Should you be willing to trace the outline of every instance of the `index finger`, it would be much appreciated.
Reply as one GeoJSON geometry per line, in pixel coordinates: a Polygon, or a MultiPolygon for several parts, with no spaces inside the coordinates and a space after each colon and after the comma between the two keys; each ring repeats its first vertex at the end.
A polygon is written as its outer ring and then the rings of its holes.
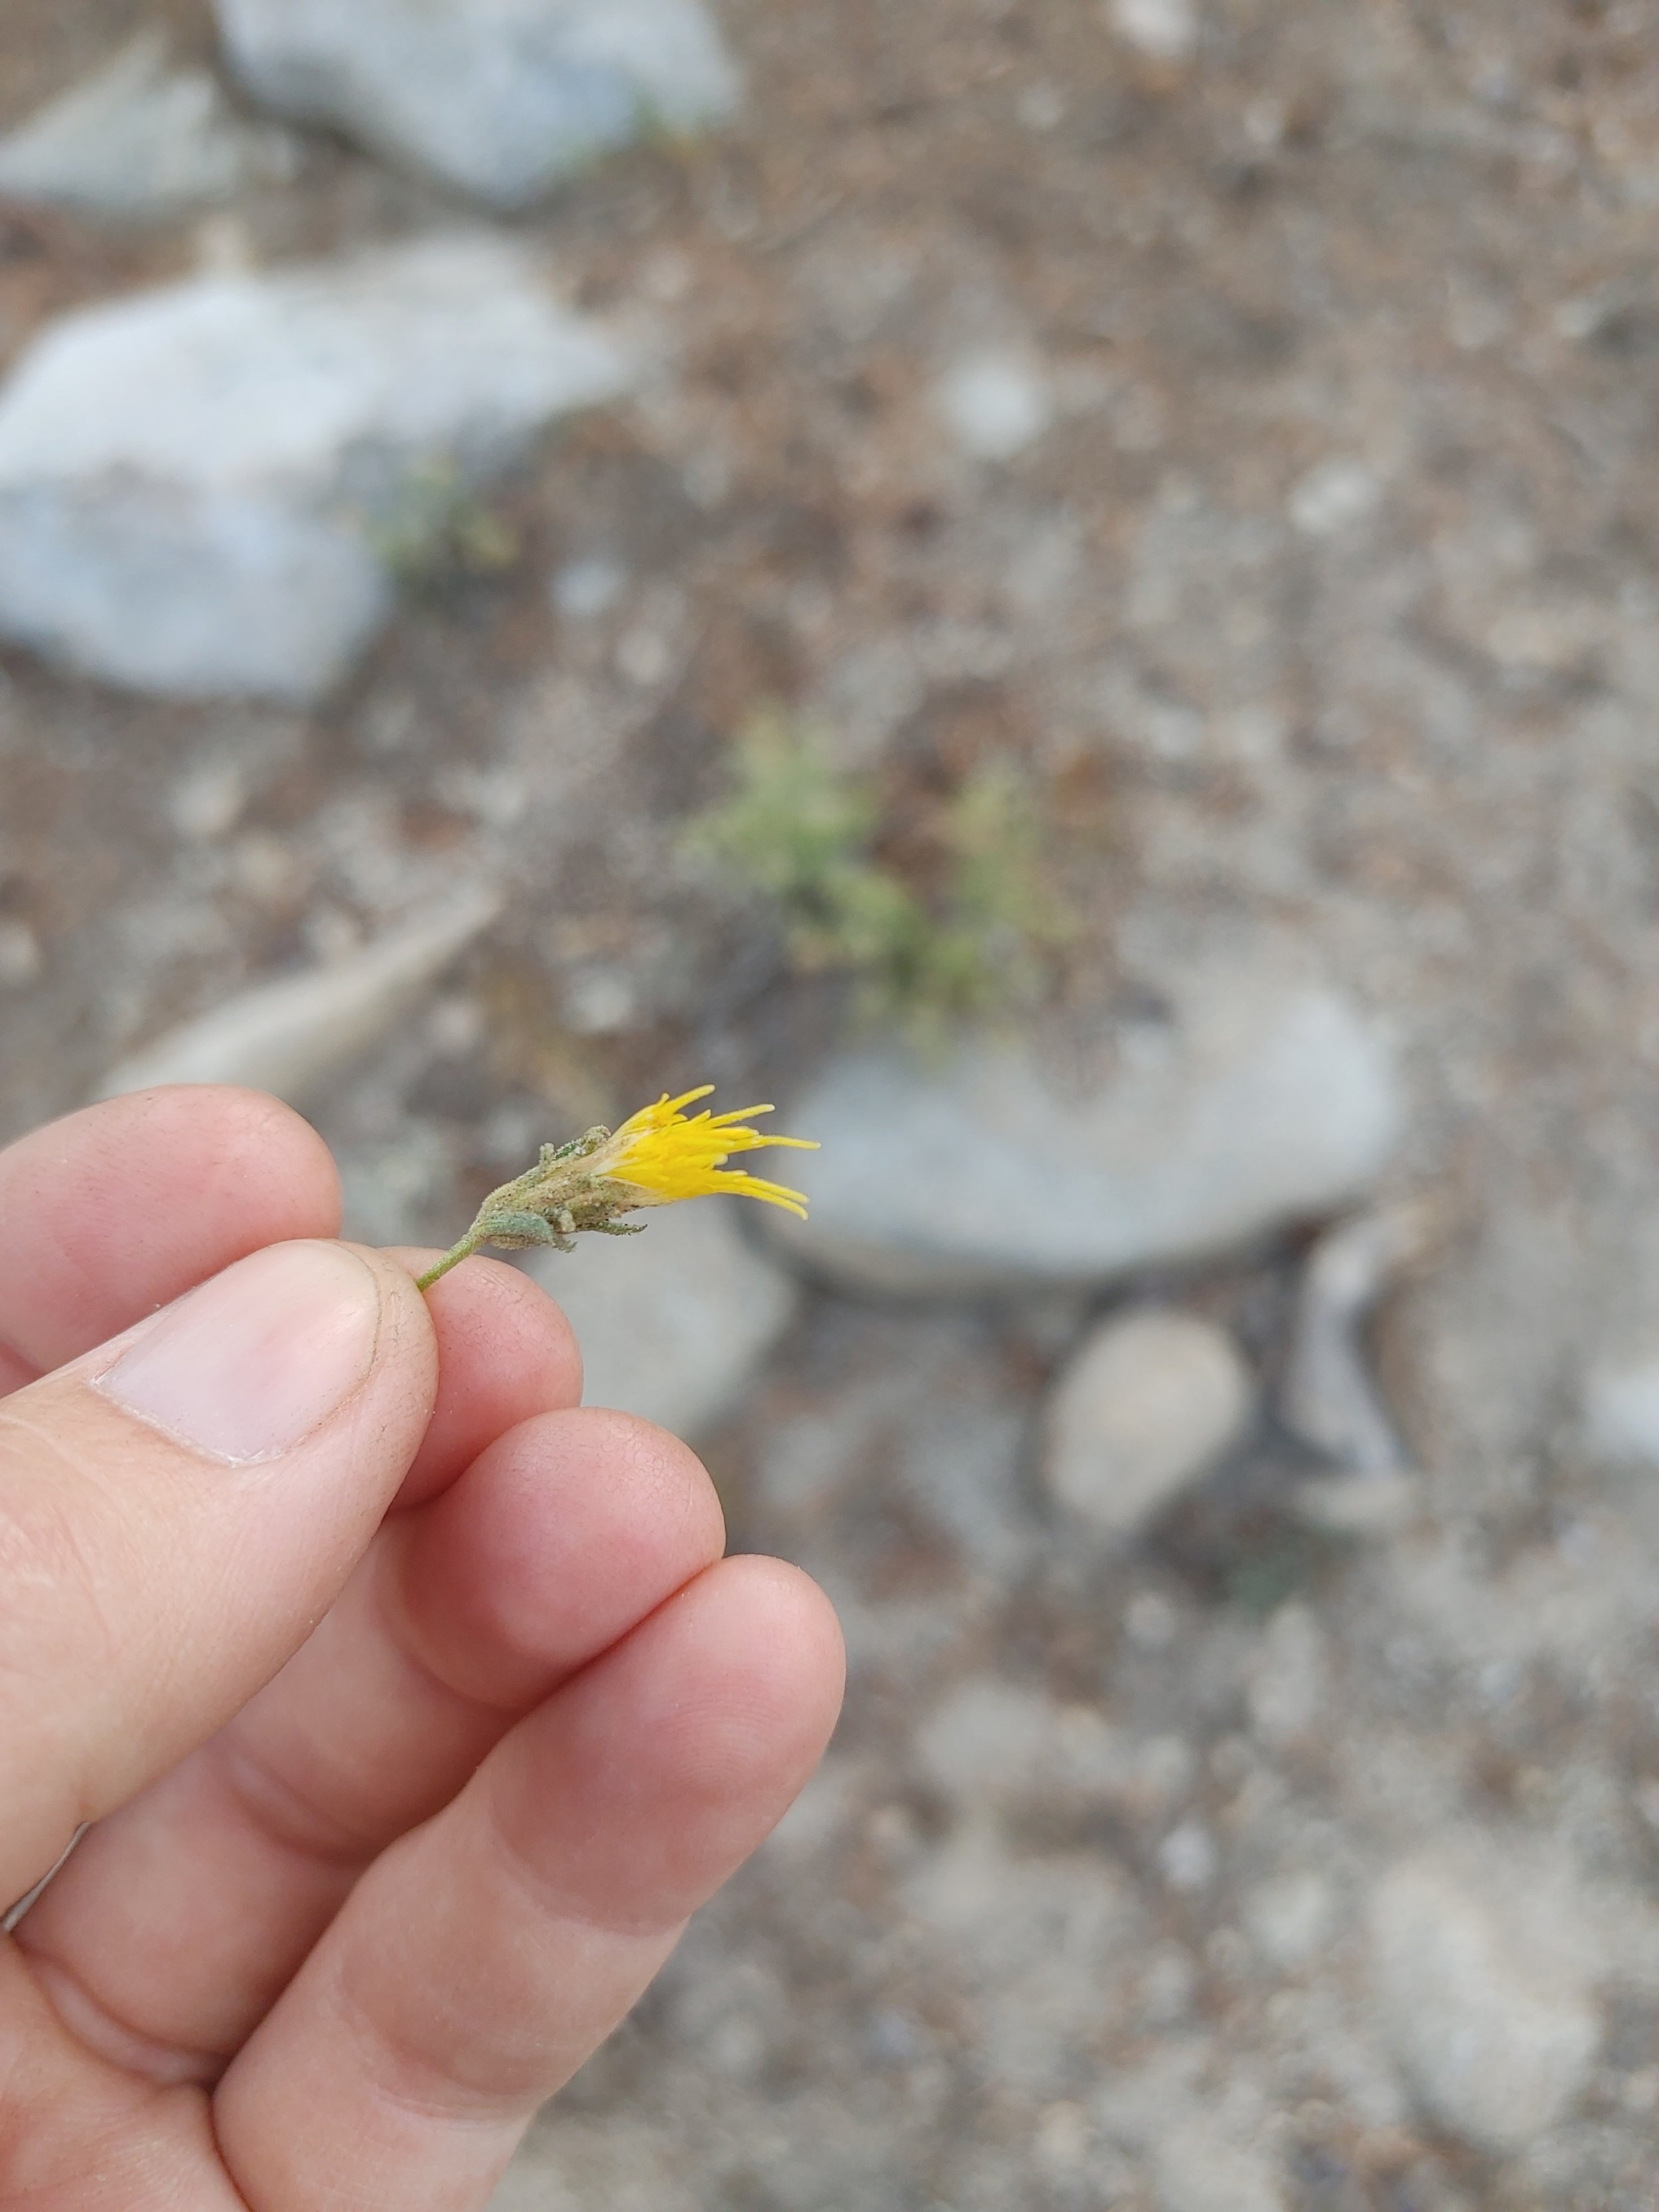
{"type": "Polygon", "coordinates": [[[181,1085],[138,1092],[82,1109],[29,1134],[0,1153],[0,1393],[19,1387],[100,1344],[239,1259],[270,1243],[336,1236],[342,1213],[338,1176],[324,1141],[297,1114],[269,1095],[229,1086],[181,1085]]]}

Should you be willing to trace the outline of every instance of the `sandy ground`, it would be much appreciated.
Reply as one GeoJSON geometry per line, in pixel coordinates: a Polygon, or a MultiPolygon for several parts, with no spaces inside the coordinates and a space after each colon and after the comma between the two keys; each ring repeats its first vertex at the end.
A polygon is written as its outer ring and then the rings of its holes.
{"type": "MultiPolygon", "coordinates": [[[[0,1129],[74,1105],[124,1049],[258,975],[344,951],[462,872],[500,880],[509,914],[454,987],[485,1015],[471,1055],[421,1030],[342,1085],[320,1116],[394,1226],[443,1232],[540,1123],[563,1127],[684,1076],[798,1080],[834,1036],[834,994],[787,978],[775,937],[674,859],[677,825],[719,789],[725,739],[760,700],[811,708],[903,814],[933,777],[1005,751],[1030,763],[1065,846],[1079,915],[1063,1018],[1083,1033],[1133,984],[1137,948],[1267,924],[1298,938],[1397,1037],[1416,1101],[1399,1188],[1433,1192],[1449,1225],[1436,1261],[1384,1316],[1381,1369],[1428,1478],[1420,1522],[1376,1545],[1315,1543],[1273,1516],[1190,1515],[1112,1567],[1085,1572],[1040,1538],[1029,1422],[1080,1312],[875,1315],[817,1293],[746,1412],[709,1446],[740,1536],[821,1571],[849,1620],[854,1692],[830,1768],[784,1835],[696,1929],[662,1988],[541,2128],[505,2203],[575,2212],[967,2212],[1161,2206],[1171,2212],[1637,2212],[1659,2166],[1659,1718],[1652,1643],[1659,1525],[1642,1487],[1595,1465],[1577,1429],[1586,1368],[1659,1334],[1659,644],[1658,7],[1211,0],[1190,60],[1151,58],[1078,0],[730,0],[722,17],[750,78],[744,120],[714,143],[622,156],[527,220],[583,304],[650,335],[666,364],[649,394],[558,441],[499,502],[520,550],[506,574],[416,592],[350,688],[315,715],[137,703],[6,656],[0,696],[0,918],[25,925],[41,959],[4,997],[0,1129]],[[1601,2041],[1573,2110],[1531,2142],[1483,2147],[1424,2111],[1365,1957],[1365,1899],[1400,1856],[1477,1837],[1536,1899],[1565,1882],[1601,2041]],[[989,1683],[1111,1732],[1110,1782],[999,1784],[993,1715],[959,1764],[927,1749],[937,1713],[989,1683]],[[941,416],[940,379],[979,355],[1016,364],[1043,396],[1048,428],[1005,461],[966,453],[941,416]],[[549,579],[603,558],[624,581],[603,614],[561,616],[549,579]],[[596,963],[629,976],[632,1018],[598,1031],[580,1010],[596,963]]],[[[459,219],[438,193],[319,142],[297,183],[176,230],[132,236],[19,211],[0,215],[0,347],[13,354],[50,313],[198,264],[337,250],[459,219]]],[[[13,0],[0,23],[0,123],[19,116],[144,21],[210,43],[185,0],[13,0]]],[[[1294,1253],[1181,1286],[1272,1364],[1294,1253]]]]}

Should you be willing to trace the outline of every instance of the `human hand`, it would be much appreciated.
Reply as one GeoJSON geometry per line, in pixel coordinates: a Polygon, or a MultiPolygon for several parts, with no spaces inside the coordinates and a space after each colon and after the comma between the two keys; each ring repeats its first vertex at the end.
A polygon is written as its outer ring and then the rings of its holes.
{"type": "Polygon", "coordinates": [[[0,2207],[54,2212],[459,2212],[483,2204],[533,2110],[592,2051],[658,1970],[684,1922],[768,1832],[821,1755],[840,1699],[840,1637],[822,1595],[781,1562],[722,1558],[721,1513],[705,1472],[676,1441],[626,1416],[576,1409],[580,1366],[562,1317],[526,1276],[475,1259],[421,1298],[404,1257],[327,1243],[339,1217],[334,1168],[313,1131],[270,1098],[205,1087],[139,1094],[70,1116],[0,1156],[0,1904],[26,1892],[84,1820],[96,1825],[0,1949],[0,2207]]]}

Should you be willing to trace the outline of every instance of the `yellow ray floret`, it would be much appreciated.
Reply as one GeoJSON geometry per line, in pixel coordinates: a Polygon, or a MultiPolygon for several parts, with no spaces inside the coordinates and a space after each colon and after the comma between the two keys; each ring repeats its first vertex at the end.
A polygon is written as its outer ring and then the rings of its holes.
{"type": "Polygon", "coordinates": [[[667,1095],[629,1117],[589,1164],[592,1174],[638,1192],[641,1206],[665,1204],[695,1196],[729,1192],[774,1204],[805,1218],[807,1203],[803,1194],[738,1170],[726,1170],[726,1162],[735,1154],[768,1147],[817,1150],[811,1141],[762,1133],[744,1125],[753,1117],[774,1111],[770,1104],[759,1104],[717,1115],[708,1110],[689,1117],[684,1109],[711,1094],[714,1085],[703,1085],[672,1099],[667,1095]]]}

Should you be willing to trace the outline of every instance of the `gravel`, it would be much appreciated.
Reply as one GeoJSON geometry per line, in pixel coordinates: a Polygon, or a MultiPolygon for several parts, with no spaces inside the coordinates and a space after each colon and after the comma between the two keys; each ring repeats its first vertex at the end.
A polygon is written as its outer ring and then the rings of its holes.
{"type": "MultiPolygon", "coordinates": [[[[1659,967],[1652,22],[1630,6],[1031,6],[720,3],[744,106],[694,147],[653,131],[514,216],[505,240],[606,325],[661,333],[637,397],[535,448],[500,494],[517,562],[410,582],[326,701],[201,705],[112,691],[9,651],[0,688],[0,1109],[10,1133],[77,1103],[120,1054],[260,983],[347,961],[459,882],[498,885],[504,907],[452,985],[319,1083],[313,1105],[368,1234],[453,1227],[536,1144],[706,1078],[800,1105],[827,1069],[878,1065],[881,1081],[821,1094],[897,1120],[816,1125],[828,1264],[704,1439],[738,1544],[796,1559],[831,1589],[852,1647],[848,1717],[827,1769],[777,1840],[693,1925],[662,1986],[539,2122],[502,2195],[521,2212],[840,2212],[849,2204],[977,2212],[1650,2212],[1659,2082],[1659,1741],[1650,1704],[1659,1517],[1646,1438],[1659,1300],[1653,1106],[1659,967]],[[812,717],[883,799],[882,854],[907,869],[959,777],[1012,756],[1029,769],[1076,922],[1061,999],[1008,1050],[1014,1203],[973,1146],[942,1167],[988,1063],[916,1066],[833,1020],[834,984],[783,978],[778,932],[678,863],[684,821],[719,793],[725,738],[768,699],[812,717]],[[1237,1345],[1264,1401],[1224,1471],[1122,1545],[1085,1540],[1041,1481],[1045,1406],[1107,1297],[1200,1316],[1237,1345]],[[1345,1011],[1280,1118],[1318,1188],[1272,1181],[1235,1090],[1224,1154],[1186,1114],[1209,1082],[1191,1015],[1208,998],[1248,1065],[1286,998],[1310,991],[1345,1011]],[[1424,1197],[1445,1233],[1358,1303],[1324,1273],[1348,1229],[1424,1197]],[[1329,1071],[1386,1068],[1393,1126],[1334,1197],[1322,1131],[1352,1132],[1329,1071]],[[1146,1141],[1099,1205],[1099,1106],[1133,1095],[1146,1141]],[[1319,1420],[1288,1426],[1310,1303],[1327,1324],[1319,1420]],[[1382,1421],[1415,1465],[1356,1480],[1382,1421]],[[963,422],[945,406],[946,380],[990,366],[963,422]]],[[[141,228],[9,202],[0,223],[0,331],[13,360],[66,315],[216,270],[356,265],[453,219],[455,184],[319,130],[294,179],[141,228]]],[[[205,21],[164,1],[15,0],[0,13],[0,124],[10,131],[108,64],[112,23],[205,21]]]]}

